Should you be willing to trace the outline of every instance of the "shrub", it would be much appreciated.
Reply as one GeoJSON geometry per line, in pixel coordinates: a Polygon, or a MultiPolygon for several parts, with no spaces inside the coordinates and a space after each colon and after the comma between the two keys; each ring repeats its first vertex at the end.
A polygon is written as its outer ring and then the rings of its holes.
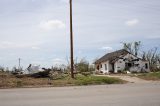
{"type": "Polygon", "coordinates": [[[81,59],[81,60],[77,65],[77,69],[80,73],[84,72],[88,72],[89,70],[89,64],[85,59],[81,59]]]}
{"type": "Polygon", "coordinates": [[[151,73],[144,73],[137,76],[141,78],[143,79],[150,80],[160,80],[160,72],[153,72],[151,73]]]}
{"type": "Polygon", "coordinates": [[[81,76],[78,76],[75,83],[78,85],[87,85],[102,84],[112,84],[119,83],[123,83],[123,80],[115,78],[104,77],[100,76],[89,76],[85,77],[81,76]]]}
{"type": "Polygon", "coordinates": [[[22,87],[23,85],[21,80],[17,81],[17,87],[22,87]]]}

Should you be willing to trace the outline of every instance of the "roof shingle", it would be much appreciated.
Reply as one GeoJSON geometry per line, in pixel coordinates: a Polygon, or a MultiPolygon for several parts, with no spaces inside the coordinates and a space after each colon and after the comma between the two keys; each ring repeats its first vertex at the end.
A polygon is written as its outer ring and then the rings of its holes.
{"type": "Polygon", "coordinates": [[[95,64],[107,61],[108,59],[110,61],[115,60],[115,59],[120,57],[121,56],[125,55],[129,53],[127,50],[123,49],[119,50],[118,50],[114,52],[109,53],[103,56],[95,62],[95,64]]]}

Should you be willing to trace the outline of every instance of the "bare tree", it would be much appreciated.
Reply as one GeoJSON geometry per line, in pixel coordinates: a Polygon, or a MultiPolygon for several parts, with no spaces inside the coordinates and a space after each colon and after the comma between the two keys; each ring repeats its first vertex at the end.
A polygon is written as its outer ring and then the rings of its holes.
{"type": "Polygon", "coordinates": [[[158,52],[158,48],[156,47],[154,48],[147,51],[148,52],[143,51],[142,58],[145,60],[149,61],[150,67],[150,68],[152,71],[157,70],[157,64],[160,63],[160,54],[158,52]]]}
{"type": "Polygon", "coordinates": [[[5,68],[2,66],[0,66],[0,71],[4,72],[5,68]]]}
{"type": "Polygon", "coordinates": [[[127,43],[125,42],[121,43],[123,44],[123,49],[124,49],[137,56],[139,53],[139,52],[141,45],[141,41],[134,41],[136,42],[131,42],[127,43]]]}
{"type": "Polygon", "coordinates": [[[132,43],[125,43],[124,41],[123,46],[123,48],[128,51],[132,53],[133,53],[132,47],[132,43]]]}
{"type": "Polygon", "coordinates": [[[134,42],[134,54],[137,56],[140,49],[141,43],[139,40],[138,42],[134,42]]]}

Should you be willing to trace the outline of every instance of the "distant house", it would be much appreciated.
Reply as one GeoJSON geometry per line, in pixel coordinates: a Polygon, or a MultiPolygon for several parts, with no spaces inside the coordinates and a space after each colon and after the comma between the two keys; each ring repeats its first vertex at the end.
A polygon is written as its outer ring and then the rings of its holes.
{"type": "Polygon", "coordinates": [[[123,49],[113,52],[107,54],[102,57],[95,62],[95,67],[97,72],[106,73],[116,73],[124,71],[137,72],[148,72],[150,71],[149,66],[149,62],[141,59],[141,58],[138,57],[132,54],[124,49],[123,49]]]}
{"type": "Polygon", "coordinates": [[[28,68],[27,69],[29,74],[32,74],[44,71],[44,69],[43,71],[41,67],[40,69],[40,65],[36,65],[30,64],[28,68]]]}

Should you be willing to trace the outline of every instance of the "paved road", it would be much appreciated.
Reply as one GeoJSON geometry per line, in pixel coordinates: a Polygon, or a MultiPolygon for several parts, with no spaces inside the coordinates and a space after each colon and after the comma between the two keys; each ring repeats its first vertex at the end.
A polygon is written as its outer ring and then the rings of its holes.
{"type": "Polygon", "coordinates": [[[0,106],[160,106],[160,83],[158,82],[155,82],[151,83],[140,83],[142,84],[132,83],[120,85],[109,85],[91,86],[71,87],[67,87],[47,88],[33,88],[13,89],[0,89],[0,106]]]}

